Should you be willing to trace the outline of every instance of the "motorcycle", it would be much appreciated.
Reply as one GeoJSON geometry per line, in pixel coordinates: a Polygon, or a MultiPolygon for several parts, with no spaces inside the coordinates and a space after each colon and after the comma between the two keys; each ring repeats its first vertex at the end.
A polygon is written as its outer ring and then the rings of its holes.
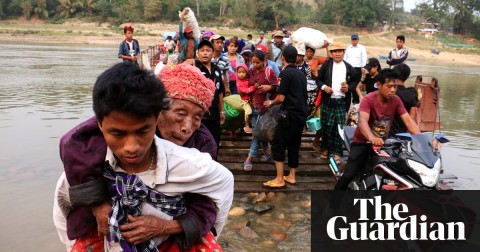
{"type": "MultiPolygon", "coordinates": [[[[411,135],[407,133],[397,134],[395,138],[388,138],[382,147],[372,146],[374,155],[369,160],[360,174],[350,183],[349,188],[353,190],[397,190],[420,189],[437,189],[440,175],[443,171],[440,150],[441,144],[449,141],[441,134],[437,135],[434,139],[428,134],[411,135]]],[[[355,127],[344,126],[343,129],[339,129],[341,135],[343,139],[348,152],[355,127]]],[[[338,179],[341,174],[334,160],[330,160],[330,169],[338,179]]]]}

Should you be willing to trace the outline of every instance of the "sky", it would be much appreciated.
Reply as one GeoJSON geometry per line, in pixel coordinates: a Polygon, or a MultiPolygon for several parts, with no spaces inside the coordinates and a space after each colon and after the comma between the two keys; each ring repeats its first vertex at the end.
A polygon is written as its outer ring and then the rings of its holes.
{"type": "Polygon", "coordinates": [[[410,9],[415,9],[416,4],[416,0],[404,0],[404,8],[406,12],[410,12],[412,10],[410,9]]]}

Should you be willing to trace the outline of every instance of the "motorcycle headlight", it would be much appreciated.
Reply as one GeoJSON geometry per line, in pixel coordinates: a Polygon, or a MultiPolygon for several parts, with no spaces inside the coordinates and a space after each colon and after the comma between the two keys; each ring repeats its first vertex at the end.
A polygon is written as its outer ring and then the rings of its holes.
{"type": "Polygon", "coordinates": [[[429,168],[423,164],[420,163],[409,159],[406,160],[408,164],[420,177],[424,186],[431,187],[435,186],[437,183],[439,178],[441,166],[441,161],[439,158],[432,169],[429,168]]]}

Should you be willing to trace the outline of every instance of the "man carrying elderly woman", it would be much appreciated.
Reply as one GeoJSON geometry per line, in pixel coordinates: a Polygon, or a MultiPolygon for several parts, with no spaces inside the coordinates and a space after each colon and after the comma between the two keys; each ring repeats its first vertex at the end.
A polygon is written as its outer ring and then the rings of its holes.
{"type": "Polygon", "coordinates": [[[60,142],[60,154],[65,170],[57,184],[54,201],[54,222],[60,237],[70,251],[181,251],[222,251],[214,237],[220,233],[225,223],[233,198],[233,176],[227,169],[215,161],[206,153],[180,146],[195,147],[210,153],[216,153],[216,145],[208,131],[201,126],[200,120],[210,105],[214,90],[213,83],[207,79],[194,67],[186,65],[180,67],[165,67],[160,74],[160,80],[147,71],[140,69],[137,65],[120,63],[114,66],[99,76],[94,86],[93,99],[95,117],[82,123],[63,136],[60,142]],[[196,90],[196,99],[192,99],[192,90],[196,90]],[[166,98],[164,84],[167,91],[166,98]]]}

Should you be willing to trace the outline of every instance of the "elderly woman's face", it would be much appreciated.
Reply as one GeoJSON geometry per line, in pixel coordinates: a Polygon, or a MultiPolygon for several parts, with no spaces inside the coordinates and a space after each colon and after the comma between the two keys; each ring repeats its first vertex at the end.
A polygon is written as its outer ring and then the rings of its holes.
{"type": "Polygon", "coordinates": [[[178,145],[183,145],[201,125],[201,121],[205,112],[201,107],[194,103],[189,101],[177,99],[172,99],[170,105],[170,109],[160,112],[158,119],[158,129],[162,138],[178,145]]]}

